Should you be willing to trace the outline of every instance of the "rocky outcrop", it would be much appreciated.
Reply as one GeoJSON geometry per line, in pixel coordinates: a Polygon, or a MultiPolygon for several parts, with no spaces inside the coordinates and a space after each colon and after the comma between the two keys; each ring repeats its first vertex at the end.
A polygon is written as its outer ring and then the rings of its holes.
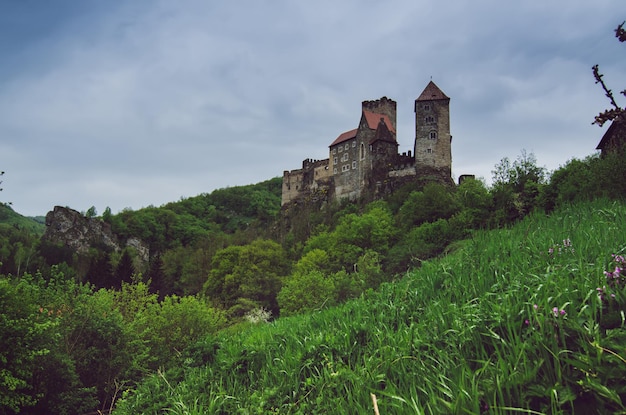
{"type": "Polygon", "coordinates": [[[45,222],[46,228],[42,240],[64,245],[70,248],[75,252],[80,254],[85,253],[91,248],[107,249],[114,251],[118,251],[127,246],[134,248],[142,261],[147,262],[149,258],[149,250],[146,244],[137,238],[129,238],[126,242],[121,242],[117,236],[113,233],[110,224],[107,223],[97,218],[87,218],[77,211],[69,208],[59,206],[55,206],[53,210],[47,213],[45,222]]]}

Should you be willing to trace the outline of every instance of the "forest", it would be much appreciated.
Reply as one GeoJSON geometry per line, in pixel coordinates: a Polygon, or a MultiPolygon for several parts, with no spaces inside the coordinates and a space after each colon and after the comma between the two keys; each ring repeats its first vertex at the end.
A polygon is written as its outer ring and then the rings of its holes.
{"type": "MultiPolygon", "coordinates": [[[[145,264],[131,247],[118,252],[97,246],[80,255],[61,245],[42,241],[43,224],[15,213],[7,202],[0,205],[0,414],[49,414],[359,413],[438,413],[625,413],[626,405],[625,309],[626,147],[570,161],[552,172],[540,167],[534,155],[523,150],[515,160],[504,158],[494,166],[492,184],[470,178],[455,186],[435,183],[407,185],[385,198],[369,203],[334,203],[300,206],[287,213],[280,206],[282,178],[275,178],[252,185],[220,189],[160,206],[119,212],[87,210],[83,215],[107,222],[122,240],[137,236],[150,247],[150,260],[145,264]]],[[[619,121],[625,111],[618,106],[597,116],[595,122],[619,121]]],[[[597,68],[593,76],[610,95],[597,68]]]]}

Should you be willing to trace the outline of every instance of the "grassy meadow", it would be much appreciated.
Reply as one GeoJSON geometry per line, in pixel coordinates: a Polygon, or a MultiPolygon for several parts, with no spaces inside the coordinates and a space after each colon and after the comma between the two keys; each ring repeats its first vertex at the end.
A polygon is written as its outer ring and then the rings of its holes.
{"type": "Polygon", "coordinates": [[[550,215],[531,214],[514,226],[505,229],[475,232],[470,239],[457,243],[444,257],[423,262],[419,269],[343,305],[264,323],[239,325],[205,339],[182,354],[179,368],[154,375],[119,400],[114,414],[448,414],[561,414],[626,413],[626,326],[624,322],[626,276],[619,274],[626,248],[626,204],[599,200],[558,209],[550,215]]]}

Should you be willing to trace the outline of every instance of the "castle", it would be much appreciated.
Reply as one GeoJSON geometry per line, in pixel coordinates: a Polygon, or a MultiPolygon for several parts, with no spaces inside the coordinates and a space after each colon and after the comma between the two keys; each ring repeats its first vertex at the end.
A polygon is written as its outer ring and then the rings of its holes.
{"type": "Polygon", "coordinates": [[[450,100],[434,82],[430,82],[415,101],[415,138],[413,152],[399,154],[396,136],[396,102],[385,97],[372,101],[363,101],[360,121],[357,128],[340,134],[329,146],[329,158],[322,160],[304,159],[301,169],[284,171],[282,189],[282,206],[309,200],[334,200],[368,198],[373,199],[390,192],[399,185],[415,180],[437,180],[443,182],[451,182],[451,144],[449,106],[450,100]]]}

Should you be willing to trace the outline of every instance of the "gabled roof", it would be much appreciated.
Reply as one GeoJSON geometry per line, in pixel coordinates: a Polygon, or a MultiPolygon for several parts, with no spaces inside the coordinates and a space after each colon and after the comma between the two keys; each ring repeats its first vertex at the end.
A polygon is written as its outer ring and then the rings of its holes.
{"type": "Polygon", "coordinates": [[[383,141],[392,143],[397,146],[399,145],[396,140],[394,135],[390,131],[385,122],[383,117],[380,117],[380,119],[375,135],[369,144],[373,144],[378,141],[383,141]]]}
{"type": "Polygon", "coordinates": [[[392,133],[396,133],[395,129],[388,116],[384,114],[380,114],[372,112],[367,110],[363,110],[363,114],[365,117],[369,128],[373,130],[377,130],[381,118],[383,119],[387,127],[392,133]]]}
{"type": "Polygon", "coordinates": [[[343,142],[351,139],[356,137],[356,132],[357,134],[358,129],[355,129],[348,131],[341,134],[330,144],[330,147],[337,145],[343,142]]]}
{"type": "Polygon", "coordinates": [[[432,80],[429,83],[420,95],[415,101],[422,101],[443,100],[450,100],[432,80]]]}
{"type": "Polygon", "coordinates": [[[604,151],[609,150],[610,146],[620,145],[620,139],[624,142],[626,142],[626,138],[621,138],[626,136],[626,122],[619,119],[619,118],[612,121],[611,124],[603,136],[596,149],[604,151]]]}

